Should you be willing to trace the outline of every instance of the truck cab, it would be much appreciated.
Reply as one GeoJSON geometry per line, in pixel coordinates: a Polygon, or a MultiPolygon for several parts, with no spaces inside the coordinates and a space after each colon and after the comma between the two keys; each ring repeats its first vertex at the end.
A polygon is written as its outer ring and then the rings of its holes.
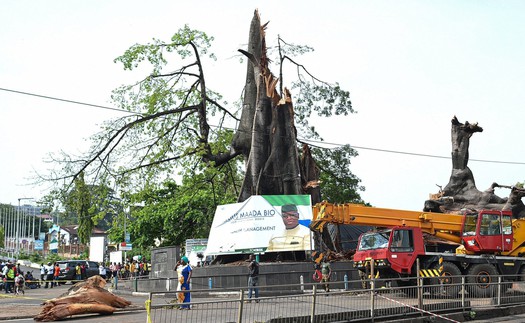
{"type": "Polygon", "coordinates": [[[513,235],[511,214],[510,211],[484,210],[480,212],[469,212],[464,214],[464,220],[462,238],[462,243],[467,251],[474,253],[498,253],[511,251],[513,247],[513,235]]]}
{"type": "Polygon", "coordinates": [[[361,271],[365,271],[369,267],[370,261],[374,260],[374,267],[379,272],[381,277],[389,278],[412,275],[415,267],[414,264],[418,256],[425,254],[425,249],[422,230],[419,228],[399,227],[400,226],[389,229],[365,233],[360,236],[357,249],[354,255],[354,266],[361,271]]]}

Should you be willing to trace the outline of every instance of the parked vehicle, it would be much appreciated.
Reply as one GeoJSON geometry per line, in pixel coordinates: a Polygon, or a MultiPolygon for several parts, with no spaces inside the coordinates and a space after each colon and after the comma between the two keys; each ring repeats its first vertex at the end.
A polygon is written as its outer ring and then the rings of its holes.
{"type": "Polygon", "coordinates": [[[459,291],[457,283],[461,283],[461,275],[465,276],[470,294],[479,297],[487,297],[495,293],[499,274],[504,276],[504,290],[511,288],[514,281],[525,281],[525,219],[513,219],[511,210],[465,210],[460,214],[449,214],[377,208],[354,204],[335,204],[324,202],[313,206],[314,219],[310,227],[321,232],[325,224],[347,224],[373,226],[377,228],[385,228],[362,234],[359,239],[357,249],[353,257],[354,265],[360,272],[360,276],[365,279],[373,276],[383,278],[401,278],[398,284],[415,284],[416,280],[411,279],[418,274],[423,277],[436,277],[429,280],[432,285],[442,284],[445,293],[455,296],[459,291]],[[426,239],[424,234],[440,239],[426,239]],[[416,269],[419,261],[419,273],[416,269]]]}
{"type": "Polygon", "coordinates": [[[57,261],[60,269],[60,274],[58,280],[63,282],[68,281],[75,281],[75,269],[78,264],[84,264],[86,269],[86,276],[83,278],[88,278],[99,274],[99,265],[97,262],[85,260],[65,260],[61,261],[57,261]]]}

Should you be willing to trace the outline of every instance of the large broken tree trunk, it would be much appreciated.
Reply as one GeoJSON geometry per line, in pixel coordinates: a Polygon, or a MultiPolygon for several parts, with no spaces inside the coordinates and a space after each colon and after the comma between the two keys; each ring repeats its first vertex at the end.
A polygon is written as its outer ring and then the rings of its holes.
{"type": "MultiPolygon", "coordinates": [[[[234,138],[232,145],[236,151],[242,151],[245,158],[246,172],[239,200],[244,201],[252,195],[283,195],[306,194],[306,185],[318,182],[318,178],[312,178],[316,172],[309,173],[310,180],[306,181],[301,177],[302,169],[311,169],[312,161],[307,162],[311,165],[301,167],[297,145],[293,106],[290,93],[286,88],[283,93],[278,93],[277,88],[278,80],[270,71],[266,54],[265,25],[261,25],[259,14],[255,11],[250,30],[248,51],[238,50],[248,58],[248,67],[244,97],[243,108],[239,130],[234,138]]],[[[316,196],[315,202],[321,198],[316,196]]]]}
{"type": "Polygon", "coordinates": [[[321,202],[320,180],[320,170],[312,156],[311,151],[308,145],[303,144],[301,158],[300,162],[301,172],[302,185],[306,193],[310,195],[312,201],[312,205],[314,205],[321,202]]]}
{"type": "Polygon", "coordinates": [[[113,294],[104,289],[106,281],[99,276],[94,276],[83,282],[77,283],[65,294],[57,298],[46,301],[43,306],[42,312],[33,318],[37,321],[51,321],[62,320],[73,315],[95,313],[105,315],[112,314],[118,308],[123,308],[131,305],[131,302],[113,294]]]}
{"type": "Polygon", "coordinates": [[[493,183],[487,190],[483,191],[478,190],[475,183],[474,176],[468,166],[470,137],[475,133],[484,131],[477,123],[471,124],[468,122],[462,125],[455,116],[452,120],[451,141],[452,139],[452,172],[448,184],[437,194],[431,194],[431,198],[425,202],[424,210],[427,211],[447,213],[456,213],[463,209],[472,209],[479,210],[483,209],[500,210],[512,210],[514,218],[520,218],[525,217],[525,207],[521,199],[525,194],[525,190],[515,187],[498,185],[497,183],[493,183]],[[494,193],[496,187],[511,188],[511,192],[509,198],[501,198],[494,193]]]}

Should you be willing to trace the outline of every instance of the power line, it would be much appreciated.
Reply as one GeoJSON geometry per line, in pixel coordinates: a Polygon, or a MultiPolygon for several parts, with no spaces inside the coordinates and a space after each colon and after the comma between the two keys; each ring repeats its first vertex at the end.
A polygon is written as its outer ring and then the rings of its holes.
{"type": "MultiPolygon", "coordinates": [[[[452,159],[448,156],[443,156],[426,154],[409,152],[390,150],[377,148],[373,148],[357,146],[349,145],[351,148],[375,151],[389,153],[409,155],[421,157],[435,158],[444,159],[452,159]]],[[[469,158],[469,161],[483,162],[488,163],[513,164],[514,165],[525,165],[525,162],[502,161],[494,160],[475,159],[469,158]]],[[[324,141],[320,141],[305,139],[304,142],[310,142],[320,144],[324,144],[336,146],[341,147],[345,145],[343,144],[326,142],[324,141]]]]}
{"type": "Polygon", "coordinates": [[[87,103],[71,100],[48,96],[31,93],[4,88],[0,88],[0,90],[4,91],[31,96],[42,98],[52,100],[64,102],[88,106],[97,108],[104,109],[121,112],[124,113],[132,114],[134,113],[116,108],[115,108],[99,105],[87,103]]]}
{"type": "MultiPolygon", "coordinates": [[[[26,92],[3,88],[0,88],[0,90],[19,94],[37,97],[52,100],[88,106],[96,108],[105,109],[130,114],[135,114],[135,113],[128,111],[110,107],[77,101],[42,95],[26,92]]],[[[445,159],[451,159],[451,157],[418,153],[400,151],[376,148],[349,145],[351,148],[381,152],[386,153],[400,154],[421,157],[445,159]]],[[[501,161],[495,160],[473,159],[469,158],[469,161],[504,164],[519,165],[525,165],[525,162],[501,161]]],[[[345,146],[345,144],[327,142],[308,139],[300,139],[303,141],[318,144],[330,145],[340,147],[345,146]]],[[[233,128],[222,127],[233,131],[237,130],[233,128]]],[[[218,128],[220,126],[212,126],[218,128]]]]}

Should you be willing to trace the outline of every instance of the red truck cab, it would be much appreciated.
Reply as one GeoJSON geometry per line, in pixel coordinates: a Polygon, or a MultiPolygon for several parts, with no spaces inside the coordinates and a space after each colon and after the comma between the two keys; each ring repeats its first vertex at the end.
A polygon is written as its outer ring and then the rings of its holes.
{"type": "Polygon", "coordinates": [[[413,228],[398,226],[390,229],[365,233],[360,236],[358,243],[358,247],[354,256],[354,265],[359,269],[366,269],[369,265],[370,261],[374,260],[375,269],[379,271],[381,277],[391,277],[400,275],[404,276],[413,274],[414,265],[418,256],[425,254],[425,249],[422,230],[419,228],[413,228]]]}

